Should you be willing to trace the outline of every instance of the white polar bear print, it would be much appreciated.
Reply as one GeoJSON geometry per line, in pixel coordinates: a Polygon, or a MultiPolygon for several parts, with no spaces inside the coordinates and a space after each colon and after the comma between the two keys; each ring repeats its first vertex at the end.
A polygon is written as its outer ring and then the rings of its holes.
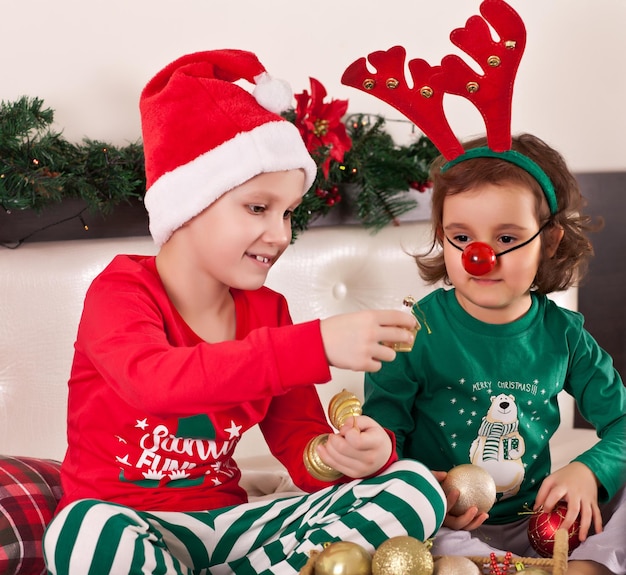
{"type": "Polygon", "coordinates": [[[499,499],[510,497],[517,493],[525,475],[525,469],[521,458],[525,451],[525,442],[518,430],[519,426],[517,406],[514,395],[500,394],[491,398],[491,405],[486,416],[482,419],[477,438],[472,442],[469,455],[471,463],[475,464],[487,470],[494,479],[499,499]]]}

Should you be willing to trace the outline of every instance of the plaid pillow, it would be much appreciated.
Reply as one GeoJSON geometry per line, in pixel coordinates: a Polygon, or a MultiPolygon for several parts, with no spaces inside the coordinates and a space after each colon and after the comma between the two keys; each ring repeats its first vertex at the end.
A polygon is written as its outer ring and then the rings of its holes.
{"type": "Polygon", "coordinates": [[[42,549],[42,537],[46,526],[52,518],[61,495],[60,476],[60,463],[56,461],[24,457],[0,456],[0,572],[4,575],[38,575],[46,573],[42,549]]]}

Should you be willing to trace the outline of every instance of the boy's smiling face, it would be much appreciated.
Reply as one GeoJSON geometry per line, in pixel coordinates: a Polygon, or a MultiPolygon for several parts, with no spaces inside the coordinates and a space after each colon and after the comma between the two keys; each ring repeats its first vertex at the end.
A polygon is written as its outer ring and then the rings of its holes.
{"type": "MultiPolygon", "coordinates": [[[[537,214],[535,197],[530,189],[518,184],[504,184],[500,186],[485,184],[471,190],[446,197],[443,206],[443,234],[460,248],[476,241],[490,245],[497,254],[511,248],[529,239],[538,231],[540,224],[537,214]]],[[[508,323],[521,317],[530,308],[530,292],[542,255],[541,235],[526,246],[497,258],[495,268],[485,275],[472,276],[464,268],[461,261],[462,253],[447,241],[443,241],[444,259],[449,278],[456,289],[456,297],[463,308],[475,318],[488,323],[508,323]]]]}
{"type": "Polygon", "coordinates": [[[185,224],[176,234],[185,234],[188,258],[193,258],[200,271],[224,285],[241,289],[255,290],[262,286],[271,267],[290,244],[292,235],[291,226],[291,214],[301,201],[305,177],[302,169],[261,174],[226,193],[200,214],[185,224]]]}

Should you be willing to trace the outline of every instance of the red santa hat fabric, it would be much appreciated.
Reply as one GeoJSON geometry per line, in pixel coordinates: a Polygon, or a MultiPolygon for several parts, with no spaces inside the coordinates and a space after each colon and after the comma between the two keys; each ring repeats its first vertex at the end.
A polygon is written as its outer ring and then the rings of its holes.
{"type": "Polygon", "coordinates": [[[306,176],[303,195],[315,180],[317,167],[307,150],[296,127],[290,122],[281,117],[279,113],[292,106],[292,91],[286,83],[271,77],[253,53],[240,50],[216,50],[188,54],[169,64],[148,83],[142,92],[140,102],[147,188],[145,204],[150,220],[150,232],[156,244],[161,247],[174,231],[233,188],[262,173],[296,169],[304,169],[306,176]],[[256,85],[252,94],[234,82],[245,80],[256,85]]]}

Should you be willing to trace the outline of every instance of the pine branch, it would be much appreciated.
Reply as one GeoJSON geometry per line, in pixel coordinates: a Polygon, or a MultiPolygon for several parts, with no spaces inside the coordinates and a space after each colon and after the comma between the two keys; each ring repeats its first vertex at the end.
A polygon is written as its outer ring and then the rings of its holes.
{"type": "Polygon", "coordinates": [[[16,103],[0,103],[0,204],[7,210],[33,209],[39,212],[46,206],[67,198],[82,198],[92,212],[109,213],[115,204],[143,196],[145,185],[142,145],[134,144],[119,148],[106,143],[86,139],[81,145],[74,145],[63,138],[61,134],[50,129],[53,118],[52,110],[43,108],[43,101],[39,99],[22,97],[16,103]]]}
{"type": "Polygon", "coordinates": [[[49,108],[43,109],[43,100],[36,98],[29,98],[24,96],[15,102],[0,102],[0,147],[4,148],[18,145],[26,141],[46,129],[53,123],[54,112],[49,108]]]}
{"type": "MultiPolygon", "coordinates": [[[[46,206],[67,198],[82,198],[93,212],[109,213],[118,203],[144,197],[145,185],[143,149],[139,142],[120,147],[103,142],[87,139],[78,144],[71,143],[51,128],[54,114],[39,98],[22,97],[15,102],[0,102],[0,205],[8,210],[32,209],[40,211],[46,206]]],[[[292,224],[294,239],[315,220],[328,214],[343,201],[347,201],[346,186],[352,184],[358,191],[356,198],[356,216],[364,226],[378,230],[415,207],[416,202],[408,193],[412,186],[427,183],[429,165],[439,152],[424,135],[407,146],[397,146],[385,129],[385,119],[379,116],[362,114],[349,116],[344,123],[353,146],[345,153],[342,163],[331,159],[327,178],[321,168],[331,149],[322,147],[315,151],[314,158],[318,166],[318,172],[314,183],[293,215],[292,224]]],[[[283,115],[290,121],[295,122],[295,113],[292,109],[283,115]]]]}

